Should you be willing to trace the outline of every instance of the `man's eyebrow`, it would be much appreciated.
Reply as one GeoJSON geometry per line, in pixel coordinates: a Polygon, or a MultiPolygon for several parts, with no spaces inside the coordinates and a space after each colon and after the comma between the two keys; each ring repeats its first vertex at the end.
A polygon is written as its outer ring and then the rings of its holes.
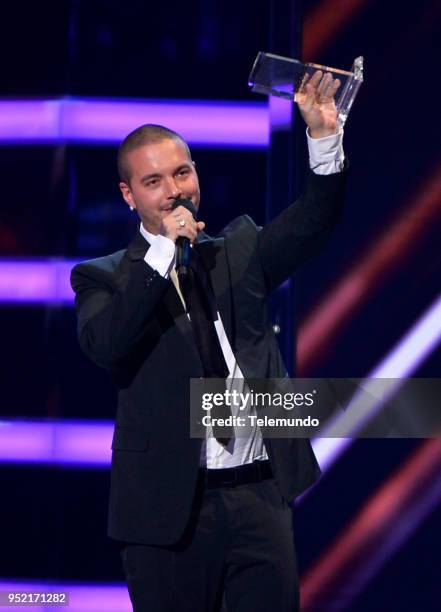
{"type": "Polygon", "coordinates": [[[161,177],[161,174],[157,173],[153,173],[151,174],[145,175],[145,176],[141,178],[141,182],[144,182],[153,178],[157,178],[161,177]]]}
{"type": "Polygon", "coordinates": [[[178,172],[182,169],[186,168],[190,168],[191,166],[190,162],[183,162],[185,163],[181,164],[175,169],[174,174],[178,172]]]}
{"type": "MultiPolygon", "coordinates": [[[[141,182],[144,182],[153,178],[160,178],[162,175],[159,173],[154,173],[146,175],[145,176],[141,178],[141,182]]],[[[190,168],[191,166],[189,162],[183,162],[185,163],[179,165],[175,170],[174,168],[173,174],[175,174],[181,170],[186,168],[190,168]]]]}

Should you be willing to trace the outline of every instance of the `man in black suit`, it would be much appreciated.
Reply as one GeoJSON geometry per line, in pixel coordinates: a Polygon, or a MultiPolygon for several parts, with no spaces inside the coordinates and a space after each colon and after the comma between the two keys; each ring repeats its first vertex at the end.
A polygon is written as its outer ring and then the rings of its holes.
{"type": "Polygon", "coordinates": [[[319,470],[308,440],[264,439],[257,426],[247,438],[231,437],[224,439],[207,435],[205,440],[190,438],[189,379],[219,375],[240,381],[249,378],[279,378],[287,376],[268,314],[266,299],[270,292],[293,273],[299,264],[317,251],[338,219],[345,175],[341,133],[337,133],[337,118],[333,97],[339,82],[317,72],[306,86],[306,96],[300,108],[307,125],[311,169],[304,194],[262,230],[247,216],[237,217],[214,240],[204,233],[204,222],[195,220],[186,205],[173,206],[182,197],[199,209],[199,182],[188,147],[179,135],[161,126],[141,126],[124,140],[117,155],[123,199],[141,218],[140,230],[126,250],[76,265],[71,274],[76,297],[79,341],[83,350],[95,363],[111,370],[118,388],[118,406],[113,443],[108,535],[119,541],[131,600],[136,612],[186,611],[205,612],[217,609],[224,593],[229,612],[298,611],[298,585],[290,506],[295,496],[316,480],[319,470]],[[189,277],[182,286],[175,273],[175,244],[182,236],[192,243],[189,277]]]}

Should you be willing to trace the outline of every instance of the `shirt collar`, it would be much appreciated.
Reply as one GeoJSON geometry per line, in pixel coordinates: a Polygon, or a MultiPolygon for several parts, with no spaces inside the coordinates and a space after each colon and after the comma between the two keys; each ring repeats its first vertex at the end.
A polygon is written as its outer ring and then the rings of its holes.
{"type": "Polygon", "coordinates": [[[157,236],[147,231],[143,226],[142,221],[140,224],[140,232],[147,242],[151,245],[152,245],[155,240],[156,240],[157,236]]]}

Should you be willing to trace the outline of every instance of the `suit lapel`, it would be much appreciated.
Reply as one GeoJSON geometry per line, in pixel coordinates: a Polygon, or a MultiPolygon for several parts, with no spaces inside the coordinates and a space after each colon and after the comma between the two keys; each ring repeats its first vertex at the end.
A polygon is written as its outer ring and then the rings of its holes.
{"type": "MultiPolygon", "coordinates": [[[[193,339],[191,326],[179,296],[171,280],[170,285],[163,298],[163,305],[175,323],[180,332],[185,336],[193,343],[193,339]]],[[[127,248],[127,257],[134,263],[143,260],[150,246],[148,242],[142,235],[139,230],[127,248]]]]}
{"type": "MultiPolygon", "coordinates": [[[[202,232],[195,246],[202,259],[210,277],[217,304],[225,331],[233,350],[235,345],[235,336],[232,319],[232,300],[229,270],[224,238],[212,239],[202,232]]],[[[178,294],[171,281],[170,286],[163,299],[164,306],[169,312],[177,326],[184,335],[192,337],[191,325],[185,312],[178,294]]],[[[127,257],[133,262],[143,260],[150,245],[138,230],[127,249],[127,257]]]]}
{"type": "Polygon", "coordinates": [[[150,245],[146,239],[143,236],[139,230],[138,230],[136,234],[130,243],[127,249],[127,255],[131,261],[136,261],[142,259],[146,256],[145,255],[150,247],[150,245]]]}

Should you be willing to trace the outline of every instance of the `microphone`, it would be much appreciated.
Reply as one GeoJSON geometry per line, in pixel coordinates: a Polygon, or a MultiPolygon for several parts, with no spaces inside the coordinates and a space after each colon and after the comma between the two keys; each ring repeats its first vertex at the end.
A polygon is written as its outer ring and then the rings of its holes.
{"type": "MultiPolygon", "coordinates": [[[[188,272],[188,268],[190,260],[191,248],[189,239],[185,237],[179,237],[176,242],[176,267],[178,278],[181,279],[185,278],[188,272]]],[[[172,205],[172,210],[176,209],[178,206],[182,206],[190,211],[195,221],[197,218],[197,212],[193,202],[189,199],[177,198],[172,205]]]]}

